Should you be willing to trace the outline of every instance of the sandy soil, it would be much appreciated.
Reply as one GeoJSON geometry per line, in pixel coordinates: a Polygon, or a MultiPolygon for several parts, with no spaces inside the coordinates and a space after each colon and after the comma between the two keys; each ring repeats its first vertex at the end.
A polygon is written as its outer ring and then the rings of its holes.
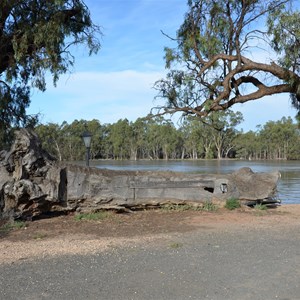
{"type": "Polygon", "coordinates": [[[175,234],[182,234],[196,230],[240,230],[244,228],[256,228],[265,227],[279,229],[283,226],[300,226],[300,205],[283,205],[266,211],[247,208],[243,208],[233,211],[229,211],[225,209],[220,209],[215,212],[185,211],[168,211],[158,210],[142,211],[124,214],[117,214],[113,213],[107,218],[101,221],[94,221],[76,220],[74,215],[70,215],[37,220],[32,222],[27,222],[24,228],[10,230],[0,230],[0,263],[14,263],[18,261],[51,257],[57,255],[94,253],[121,246],[132,246],[141,243],[149,243],[170,238],[175,234]]]}

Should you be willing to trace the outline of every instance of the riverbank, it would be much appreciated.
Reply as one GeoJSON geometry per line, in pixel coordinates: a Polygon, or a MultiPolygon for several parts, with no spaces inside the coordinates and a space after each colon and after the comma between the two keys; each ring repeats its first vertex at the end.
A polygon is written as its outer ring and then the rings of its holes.
{"type": "Polygon", "coordinates": [[[101,220],[79,220],[74,214],[38,220],[31,222],[25,222],[20,229],[0,230],[0,263],[9,263],[34,259],[38,257],[45,258],[59,255],[86,254],[96,253],[117,247],[156,243],[163,240],[172,240],[173,235],[182,235],[196,231],[208,231],[212,232],[225,231],[236,231],[244,229],[270,229],[279,231],[285,226],[300,226],[300,205],[283,205],[267,210],[261,210],[245,207],[232,211],[223,208],[212,212],[194,211],[190,210],[184,211],[160,210],[149,210],[123,214],[109,213],[101,220]]]}

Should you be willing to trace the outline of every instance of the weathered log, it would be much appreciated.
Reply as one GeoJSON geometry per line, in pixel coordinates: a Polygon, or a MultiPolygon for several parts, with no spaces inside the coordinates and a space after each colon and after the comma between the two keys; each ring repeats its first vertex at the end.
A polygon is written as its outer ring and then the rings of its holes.
{"type": "Polygon", "coordinates": [[[59,164],[42,148],[38,138],[32,131],[22,129],[16,132],[16,138],[11,150],[7,153],[1,152],[0,159],[0,218],[31,218],[45,213],[54,212],[81,211],[95,211],[103,209],[125,210],[129,208],[134,208],[161,205],[165,203],[194,203],[199,204],[209,201],[223,202],[232,197],[246,201],[265,201],[273,198],[276,194],[276,185],[280,174],[276,172],[270,173],[255,173],[249,168],[243,168],[231,174],[225,175],[191,174],[168,172],[117,171],[103,169],[91,168],[67,164],[59,164]]]}

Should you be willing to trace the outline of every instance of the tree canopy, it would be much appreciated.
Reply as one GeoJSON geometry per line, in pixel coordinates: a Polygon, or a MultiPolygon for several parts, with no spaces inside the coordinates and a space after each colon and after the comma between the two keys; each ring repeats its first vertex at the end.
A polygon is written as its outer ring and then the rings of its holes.
{"type": "Polygon", "coordinates": [[[61,74],[66,73],[74,63],[74,57],[71,52],[71,45],[85,44],[90,54],[95,53],[99,50],[100,44],[97,37],[101,34],[100,28],[92,22],[88,8],[82,0],[1,0],[0,5],[0,139],[11,125],[26,125],[30,120],[26,114],[26,109],[30,103],[30,88],[35,87],[42,91],[46,90],[45,74],[49,71],[55,84],[61,74]]]}
{"type": "Polygon", "coordinates": [[[176,38],[172,38],[176,44],[176,48],[165,48],[165,55],[166,67],[169,71],[165,78],[156,82],[155,87],[158,91],[158,96],[166,100],[164,104],[155,108],[162,114],[180,112],[184,115],[191,114],[203,117],[212,112],[225,110],[236,104],[259,99],[265,96],[283,93],[289,93],[295,108],[300,109],[300,12],[295,9],[295,1],[287,0],[188,0],[188,10],[183,23],[177,32],[176,38]]]}
{"type": "Polygon", "coordinates": [[[215,113],[205,118],[207,123],[199,122],[199,118],[188,115],[177,129],[171,120],[165,120],[162,116],[150,118],[140,118],[132,123],[126,119],[121,119],[112,124],[103,124],[98,120],[87,121],[83,120],[75,120],[71,123],[64,122],[60,125],[52,123],[44,125],[38,125],[35,130],[43,144],[43,148],[59,160],[73,161],[78,160],[84,160],[86,149],[81,137],[83,132],[87,130],[92,134],[91,153],[91,159],[137,160],[142,159],[194,159],[229,158],[252,159],[300,159],[300,136],[299,123],[295,124],[291,118],[283,118],[278,121],[270,121],[257,127],[256,131],[243,132],[238,130],[237,126],[242,119],[241,113],[234,113],[228,110],[215,113]]]}

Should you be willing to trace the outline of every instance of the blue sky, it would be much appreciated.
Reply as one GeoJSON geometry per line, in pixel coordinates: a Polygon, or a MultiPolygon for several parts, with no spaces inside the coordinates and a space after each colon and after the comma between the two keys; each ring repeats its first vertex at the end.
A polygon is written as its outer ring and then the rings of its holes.
{"type": "MultiPolygon", "coordinates": [[[[155,81],[164,77],[166,72],[164,67],[163,50],[165,46],[177,46],[162,34],[161,30],[173,37],[183,20],[187,7],[185,0],[86,0],[85,2],[89,8],[94,22],[101,26],[104,35],[101,39],[102,48],[97,55],[89,56],[84,48],[74,49],[76,58],[75,65],[71,73],[61,77],[56,88],[52,84],[51,78],[49,78],[46,92],[33,91],[32,102],[28,111],[29,114],[40,113],[42,117],[41,122],[46,123],[52,122],[61,124],[64,120],[70,123],[76,119],[92,120],[97,119],[102,123],[112,123],[124,118],[133,121],[148,114],[152,107],[163,103],[153,99],[157,93],[152,87],[155,81]]],[[[245,131],[256,129],[256,125],[263,124],[270,120],[278,121],[282,117],[293,116],[297,113],[290,104],[288,95],[276,95],[258,101],[245,103],[234,108],[242,112],[245,120],[240,126],[245,131]]]]}

